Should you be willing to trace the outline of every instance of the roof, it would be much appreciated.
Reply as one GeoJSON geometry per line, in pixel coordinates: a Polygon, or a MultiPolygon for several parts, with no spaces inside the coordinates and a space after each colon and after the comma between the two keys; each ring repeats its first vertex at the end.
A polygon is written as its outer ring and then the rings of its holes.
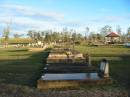
{"type": "Polygon", "coordinates": [[[106,37],[121,37],[119,35],[114,32],[109,33],[111,34],[106,35],[106,37]]]}

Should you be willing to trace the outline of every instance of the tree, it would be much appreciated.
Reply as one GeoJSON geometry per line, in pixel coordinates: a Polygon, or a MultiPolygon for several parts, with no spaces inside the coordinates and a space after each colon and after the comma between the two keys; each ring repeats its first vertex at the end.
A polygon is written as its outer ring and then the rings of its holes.
{"type": "Polygon", "coordinates": [[[127,30],[127,34],[130,35],[130,26],[127,30]]]}
{"type": "Polygon", "coordinates": [[[10,31],[10,27],[7,23],[7,27],[4,28],[3,32],[4,42],[6,48],[8,46],[8,42],[10,31]]]}
{"type": "Polygon", "coordinates": [[[43,40],[44,42],[45,36],[46,31],[45,33],[45,31],[41,31],[42,42],[43,40]]]}
{"type": "Polygon", "coordinates": [[[49,32],[47,31],[45,35],[45,41],[47,42],[51,42],[51,36],[49,32]]]}
{"type": "Polygon", "coordinates": [[[102,37],[98,32],[97,36],[97,40],[100,41],[101,41],[102,37]]]}
{"type": "MultiPolygon", "coordinates": [[[[75,30],[71,29],[71,30],[66,29],[68,28],[64,28],[62,32],[58,32],[50,30],[44,31],[36,31],[32,30],[28,31],[28,34],[27,34],[33,41],[34,39],[34,42],[42,41],[51,42],[61,42],[61,41],[65,43],[67,45],[69,45],[72,41],[71,42],[72,38],[73,38],[73,39],[78,41],[84,38],[82,36],[81,34],[77,34],[75,30]]],[[[15,37],[17,36],[16,34],[15,37]]]]}
{"type": "Polygon", "coordinates": [[[43,33],[44,32],[31,30],[27,32],[29,33],[27,34],[34,42],[43,41],[44,36],[43,38],[43,33]]]}
{"type": "Polygon", "coordinates": [[[86,27],[85,40],[86,38],[86,41],[89,36],[89,29],[90,31],[89,27],[86,27]]]}
{"type": "Polygon", "coordinates": [[[127,38],[127,41],[130,41],[130,26],[127,30],[127,36],[126,34],[127,38]]]}
{"type": "Polygon", "coordinates": [[[82,40],[83,36],[82,38],[82,34],[78,33],[77,36],[78,40],[82,40]]]}
{"type": "Polygon", "coordinates": [[[120,36],[122,31],[120,25],[117,25],[116,30],[116,31],[120,36]]]}
{"type": "Polygon", "coordinates": [[[17,33],[13,35],[15,39],[16,38],[19,38],[23,36],[25,34],[17,34],[17,33]]]}
{"type": "Polygon", "coordinates": [[[27,34],[33,41],[34,39],[34,31],[33,30],[29,30],[27,34]]]}
{"type": "Polygon", "coordinates": [[[111,32],[112,32],[112,27],[108,25],[107,25],[102,28],[101,29],[101,34],[103,37],[111,32]]]}
{"type": "Polygon", "coordinates": [[[68,41],[71,36],[67,28],[63,28],[63,36],[64,42],[68,42],[68,41]]]}
{"type": "Polygon", "coordinates": [[[95,32],[91,32],[90,38],[91,42],[95,42],[97,37],[97,33],[96,35],[95,32]]]}
{"type": "Polygon", "coordinates": [[[73,41],[77,40],[77,34],[75,33],[72,34],[72,39],[73,41]]]}
{"type": "Polygon", "coordinates": [[[59,41],[60,39],[60,34],[57,32],[53,32],[51,36],[52,36],[52,40],[55,42],[59,41]]]}

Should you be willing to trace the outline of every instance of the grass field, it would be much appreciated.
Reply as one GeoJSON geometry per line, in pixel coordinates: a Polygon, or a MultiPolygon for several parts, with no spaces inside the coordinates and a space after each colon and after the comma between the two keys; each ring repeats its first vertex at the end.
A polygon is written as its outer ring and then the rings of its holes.
{"type": "MultiPolygon", "coordinates": [[[[30,51],[26,48],[0,48],[0,84],[5,83],[11,84],[22,85],[33,87],[36,87],[37,79],[41,76],[45,62],[46,56],[47,58],[49,49],[48,50],[36,52],[30,51]]],[[[130,52],[130,48],[120,47],[90,47],[80,46],[76,46],[75,49],[76,49],[83,53],[88,53],[91,55],[92,63],[93,65],[97,66],[102,58],[107,58],[110,64],[110,74],[112,78],[116,80],[121,84],[127,89],[129,90],[130,88],[130,75],[129,77],[130,71],[130,52]]]]}
{"type": "Polygon", "coordinates": [[[35,86],[36,86],[36,81],[41,75],[42,69],[44,65],[46,57],[48,56],[48,52],[47,50],[43,52],[44,51],[40,52],[36,52],[28,51],[28,49],[24,48],[15,48],[17,49],[11,48],[6,49],[1,48],[0,51],[0,83],[16,84],[20,85],[35,86]]]}
{"type": "Polygon", "coordinates": [[[113,79],[117,80],[120,84],[124,86],[125,88],[130,89],[130,75],[129,77],[130,71],[130,48],[122,47],[93,47],[79,46],[74,47],[81,52],[84,53],[89,53],[91,57],[92,63],[94,65],[98,65],[101,59],[105,58],[109,61],[110,67],[110,75],[113,79]]]}

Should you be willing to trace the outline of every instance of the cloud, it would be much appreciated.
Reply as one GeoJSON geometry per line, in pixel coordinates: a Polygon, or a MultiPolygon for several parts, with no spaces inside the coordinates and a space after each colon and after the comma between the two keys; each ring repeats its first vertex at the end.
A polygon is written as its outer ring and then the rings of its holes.
{"type": "MultiPolygon", "coordinates": [[[[62,22],[50,21],[42,21],[34,19],[28,17],[24,17],[20,16],[22,17],[17,17],[13,18],[11,27],[13,31],[14,30],[20,30],[24,32],[25,31],[32,30],[30,29],[35,30],[40,30],[55,29],[56,28],[60,30],[61,28],[65,27],[65,26],[62,22]]],[[[4,22],[4,23],[8,22],[8,18],[6,17],[0,17],[0,22],[4,22]]],[[[66,22],[66,26],[68,25],[66,22]]]]}
{"type": "Polygon", "coordinates": [[[64,15],[60,13],[54,12],[46,12],[38,10],[35,9],[29,6],[15,5],[6,4],[4,5],[0,5],[0,22],[1,22],[0,26],[0,30],[2,30],[5,25],[6,27],[6,23],[12,21],[12,31],[19,31],[21,30],[24,34],[26,30],[27,31],[31,29],[37,30],[54,29],[54,28],[61,29],[59,28],[65,26],[62,24],[64,20],[64,15]]]}
{"type": "Polygon", "coordinates": [[[107,23],[105,24],[110,23],[120,23],[128,21],[130,19],[130,15],[128,14],[126,15],[111,15],[98,17],[91,18],[90,20],[87,20],[91,23],[107,23]]]}
{"type": "Polygon", "coordinates": [[[27,31],[32,29],[37,30],[57,29],[55,30],[60,31],[61,31],[62,28],[67,27],[71,29],[72,28],[76,28],[80,27],[82,23],[77,21],[68,21],[64,19],[64,15],[60,13],[54,12],[45,12],[38,10],[35,9],[29,6],[15,5],[6,4],[4,5],[0,5],[1,10],[2,9],[6,9],[6,11],[1,11],[0,9],[0,12],[3,14],[0,14],[0,22],[5,23],[5,24],[11,20],[12,22],[12,31],[19,31],[21,30],[24,34],[26,30],[27,31]]]}
{"type": "Polygon", "coordinates": [[[113,22],[120,21],[121,21],[125,19],[125,17],[123,16],[107,16],[103,18],[107,21],[113,22]]]}
{"type": "Polygon", "coordinates": [[[15,11],[15,14],[26,15],[24,16],[33,17],[39,17],[43,19],[45,18],[46,20],[48,17],[48,21],[49,19],[52,20],[63,20],[64,19],[64,15],[60,13],[54,12],[45,12],[38,10],[35,9],[31,7],[19,5],[14,5],[6,4],[4,5],[0,5],[0,8],[5,9],[9,11],[12,11],[14,13],[15,11]]]}
{"type": "MultiPolygon", "coordinates": [[[[94,27],[97,26],[99,27],[100,23],[102,27],[102,25],[103,25],[116,23],[122,21],[129,19],[130,19],[130,15],[123,16],[109,15],[109,16],[95,17],[88,18],[88,19],[83,21],[71,20],[66,20],[64,14],[55,12],[46,12],[40,9],[36,9],[30,6],[17,5],[13,4],[3,4],[5,5],[0,5],[0,10],[1,14],[0,15],[0,20],[1,24],[0,25],[4,25],[2,24],[5,23],[9,22],[9,20],[12,20],[12,31],[22,33],[28,32],[27,31],[32,29],[36,30],[40,30],[55,29],[58,31],[60,31],[63,29],[61,28],[68,27],[70,29],[77,29],[79,31],[84,31],[81,29],[84,29],[86,25],[91,25],[89,26],[93,29],[98,29],[94,27]],[[86,24],[85,22],[86,20],[86,24]]],[[[103,12],[107,12],[110,10],[104,9],[100,10],[103,12]]],[[[0,26],[1,29],[4,26],[0,26]]]]}

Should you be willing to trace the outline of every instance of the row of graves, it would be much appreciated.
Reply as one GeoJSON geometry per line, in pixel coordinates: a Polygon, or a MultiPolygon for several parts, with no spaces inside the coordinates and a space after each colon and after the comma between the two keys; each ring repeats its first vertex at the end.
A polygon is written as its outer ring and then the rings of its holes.
{"type": "Polygon", "coordinates": [[[75,88],[80,86],[90,84],[88,85],[99,84],[107,84],[111,83],[111,80],[109,76],[109,65],[106,59],[103,59],[100,63],[99,68],[93,67],[90,61],[90,56],[86,55],[84,55],[81,53],[73,49],[57,48],[53,48],[50,52],[48,57],[47,60],[45,68],[44,66],[44,70],[43,74],[39,80],[38,79],[37,85],[38,89],[43,90],[49,89],[66,88],[75,88]]]}

